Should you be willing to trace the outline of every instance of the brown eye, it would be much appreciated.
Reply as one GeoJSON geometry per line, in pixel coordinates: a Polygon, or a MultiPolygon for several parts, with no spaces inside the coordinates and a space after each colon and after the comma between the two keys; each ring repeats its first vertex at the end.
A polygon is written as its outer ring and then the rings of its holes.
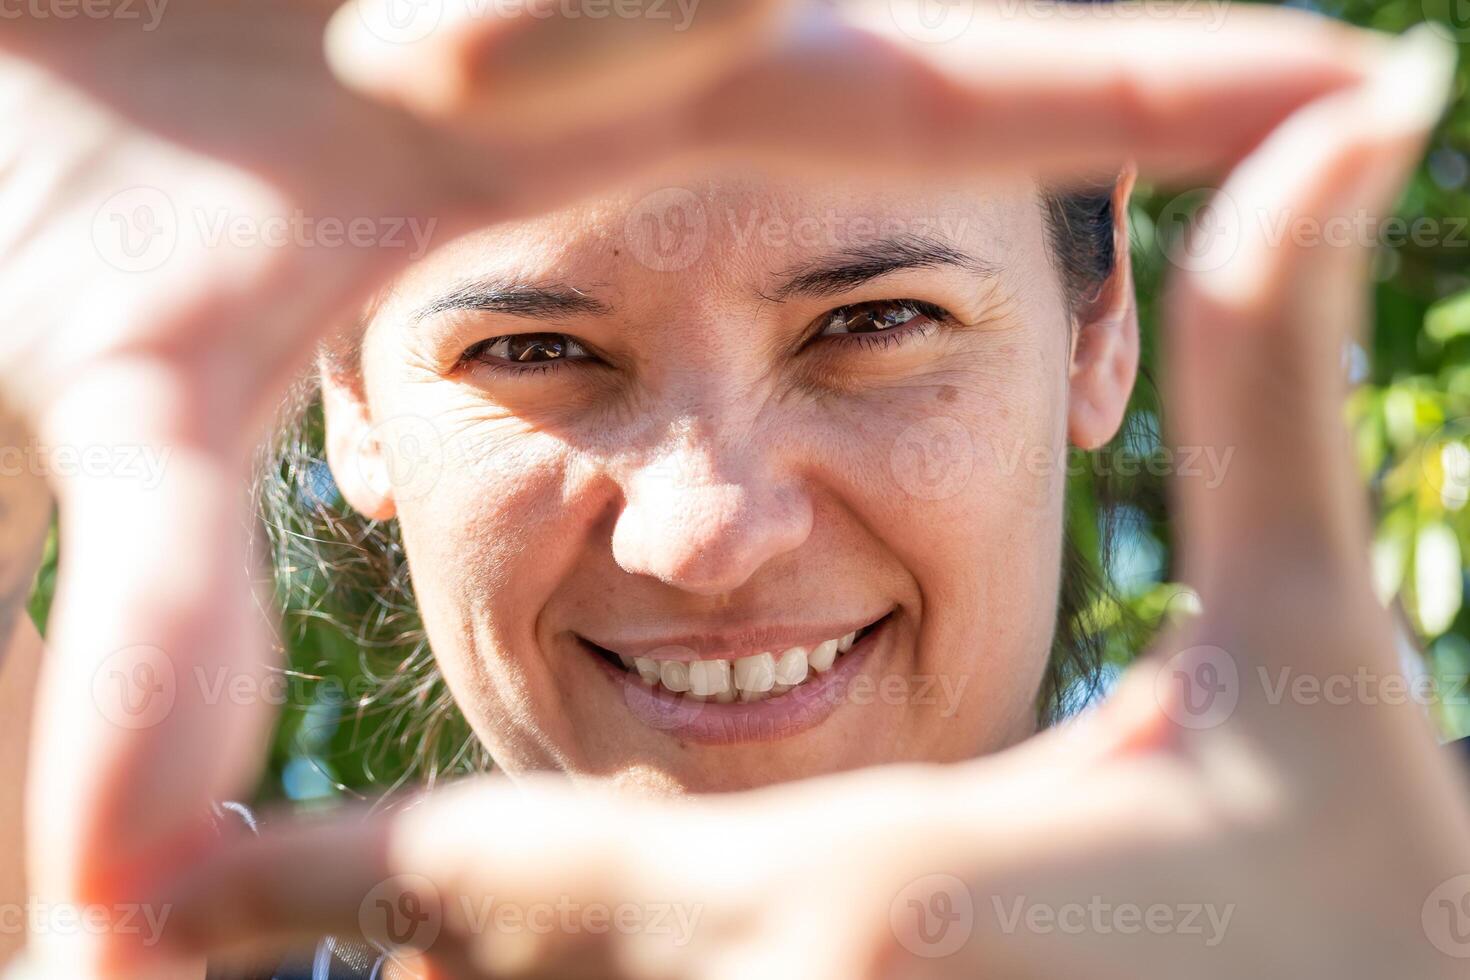
{"type": "Polygon", "coordinates": [[[586,358],[590,355],[577,341],[567,335],[555,333],[525,333],[494,338],[477,344],[466,352],[465,358],[523,364],[533,364],[586,358]]]}
{"type": "Polygon", "coordinates": [[[923,318],[942,320],[945,315],[943,311],[929,304],[908,300],[893,300],[862,303],[839,308],[829,312],[819,336],[880,333],[902,327],[914,320],[923,318]]]}

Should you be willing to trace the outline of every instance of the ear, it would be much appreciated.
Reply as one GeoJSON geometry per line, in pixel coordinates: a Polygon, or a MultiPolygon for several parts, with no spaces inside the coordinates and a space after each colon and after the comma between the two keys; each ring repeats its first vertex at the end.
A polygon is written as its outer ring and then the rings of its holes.
{"type": "Polygon", "coordinates": [[[326,438],[327,460],[337,487],[349,505],[365,517],[374,520],[388,520],[396,516],[396,504],[393,496],[388,464],[381,438],[381,428],[374,425],[361,378],[324,354],[319,364],[326,438]]]}
{"type": "Polygon", "coordinates": [[[1114,251],[1115,259],[1112,273],[1085,307],[1078,311],[1071,358],[1068,439],[1080,449],[1094,449],[1108,442],[1120,427],[1137,375],[1139,352],[1138,312],[1132,277],[1128,211],[1129,200],[1137,176],[1136,167],[1131,164],[1124,169],[1115,186],[1112,199],[1114,251]]]}

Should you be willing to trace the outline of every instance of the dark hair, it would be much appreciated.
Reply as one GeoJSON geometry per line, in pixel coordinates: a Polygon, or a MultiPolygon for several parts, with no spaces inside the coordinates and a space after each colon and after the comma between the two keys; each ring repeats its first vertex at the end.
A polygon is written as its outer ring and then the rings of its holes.
{"type": "MultiPolygon", "coordinates": [[[[1107,643],[1107,631],[1091,620],[1089,611],[1098,600],[1109,595],[1109,588],[1093,558],[1083,552],[1074,522],[1093,519],[1092,513],[1076,514],[1069,507],[1063,543],[1057,617],[1051,655],[1038,697],[1038,716],[1042,724],[1050,724],[1099,692],[1107,643]]],[[[1084,314],[1113,274],[1118,261],[1118,228],[1113,203],[1115,179],[1044,196],[1046,223],[1054,261],[1073,317],[1084,314]]],[[[1105,561],[1114,548],[1116,529],[1111,505],[1097,511],[1096,527],[1086,530],[1097,537],[1098,557],[1105,561]]],[[[1110,496],[1110,486],[1098,486],[1104,497],[1110,496]]]]}
{"type": "MultiPolygon", "coordinates": [[[[488,768],[492,760],[466,723],[435,664],[417,610],[409,570],[396,521],[376,522],[356,514],[340,497],[326,463],[318,384],[314,371],[293,388],[273,441],[261,451],[256,493],[284,629],[297,632],[325,629],[346,637],[355,664],[292,665],[311,676],[355,671],[370,683],[371,694],[354,700],[358,723],[371,722],[381,736],[363,757],[364,776],[377,782],[386,778],[395,787],[416,774],[431,784],[442,774],[488,768]]],[[[1087,610],[1106,592],[1094,562],[1077,546],[1070,514],[1064,547],[1054,643],[1038,698],[1038,722],[1048,725],[1099,687],[1106,639],[1087,610]]],[[[1071,309],[1080,315],[1096,297],[1118,262],[1112,180],[1044,197],[1043,205],[1054,261],[1071,309]]],[[[340,370],[355,370],[359,352],[353,339],[327,350],[324,356],[340,370]]],[[[1098,527],[1088,529],[1106,555],[1113,545],[1106,507],[1098,527]]]]}

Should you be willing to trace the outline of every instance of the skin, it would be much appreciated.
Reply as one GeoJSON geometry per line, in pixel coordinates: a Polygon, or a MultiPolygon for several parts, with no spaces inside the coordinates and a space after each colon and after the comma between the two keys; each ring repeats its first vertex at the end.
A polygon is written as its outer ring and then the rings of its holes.
{"type": "MultiPolygon", "coordinates": [[[[1233,8],[1217,32],[1169,20],[1065,25],[1015,12],[941,44],[904,42],[882,18],[863,30],[809,21],[767,44],[736,27],[714,48],[728,71],[662,79],[676,98],[648,113],[536,141],[482,120],[515,77],[458,105],[408,83],[444,41],[515,35],[507,19],[455,26],[424,41],[321,62],[322,9],[201,0],[176,6],[154,35],[112,23],[23,20],[0,36],[0,104],[16,112],[0,136],[0,183],[7,192],[0,280],[4,392],[26,431],[52,446],[168,445],[176,449],[163,483],[52,474],[63,527],[62,583],[43,658],[27,784],[29,895],[45,902],[164,905],[176,910],[164,948],[141,949],[124,933],[33,937],[53,976],[165,976],[155,957],[362,929],[365,898],[406,874],[415,896],[447,912],[431,956],[440,975],[663,978],[948,976],[1241,977],[1289,963],[1304,977],[1461,977],[1464,965],[1437,947],[1420,911],[1442,912],[1470,858],[1465,792],[1414,704],[1275,702],[1247,683],[1230,717],[1199,727],[1170,691],[1204,646],[1225,651],[1245,678],[1284,666],[1322,678],[1360,667],[1385,678],[1398,669],[1391,624],[1373,599],[1366,563],[1369,521],[1341,420],[1340,343],[1364,321],[1368,249],[1268,244],[1250,221],[1232,261],[1208,276],[1181,270],[1168,291],[1166,370],[1174,444],[1238,449],[1225,483],[1177,487],[1182,566],[1205,611],[1143,660],[1100,715],[981,759],[948,766],[889,767],[674,804],[576,785],[476,780],[406,810],[279,828],[254,843],[222,840],[197,829],[206,803],[248,786],[269,719],[263,703],[209,703],[189,686],[157,725],[120,725],[92,685],[102,658],[146,642],[183,678],[200,668],[255,682],[267,648],[240,572],[249,561],[240,494],[260,424],[313,345],[402,269],[402,257],[372,250],[206,247],[186,238],[162,266],[134,273],[108,263],[92,224],[110,195],[140,186],[167,187],[177,208],[229,206],[253,219],[290,213],[443,217],[445,238],[604,191],[670,157],[733,152],[748,169],[772,158],[823,176],[872,168],[900,182],[1091,171],[1132,154],[1150,172],[1229,174],[1224,193],[1247,214],[1322,221],[1390,207],[1450,87],[1443,54],[1412,45],[1385,62],[1382,42],[1298,14],[1233,8]],[[914,953],[911,908],[934,908],[939,873],[977,898],[1020,899],[1055,909],[1106,895],[1142,907],[1205,901],[1237,908],[1228,938],[1206,955],[1186,934],[978,930],[949,958],[914,953]],[[687,944],[650,931],[488,931],[462,913],[488,896],[515,905],[672,903],[709,912],[687,944]],[[757,848],[720,846],[757,827],[781,828],[757,848]],[[872,126],[911,138],[873,140],[872,126]]],[[[591,104],[628,105],[597,76],[579,90],[591,104]]],[[[505,58],[532,91],[550,85],[531,59],[505,58]]],[[[553,45],[566,26],[551,18],[524,35],[553,45]]],[[[650,27],[649,57],[686,49],[650,27]]]]}
{"type": "Polygon", "coordinates": [[[709,239],[690,266],[672,272],[640,261],[644,243],[625,234],[650,188],[637,188],[466,236],[410,270],[386,292],[362,337],[360,373],[324,372],[331,465],[348,499],[367,515],[398,518],[435,656],[475,731],[510,774],[544,769],[611,778],[655,790],[733,790],[886,762],[968,759],[1015,743],[1035,731],[1035,695],[1049,651],[1058,586],[1064,468],[1025,463],[1037,449],[1058,461],[1068,440],[1089,449],[1110,438],[1120,419],[1137,363],[1136,317],[1124,270],[1076,320],[1065,302],[1035,183],[1017,180],[901,193],[867,184],[695,177],[709,239]],[[601,641],[771,625],[871,622],[894,609],[894,622],[835,713],[817,726],[783,738],[713,745],[684,740],[634,718],[601,664],[574,636],[601,641]],[[572,288],[606,307],[547,320],[479,310],[419,313],[474,281],[572,288]],[[956,253],[952,263],[890,271],[856,285],[781,291],[799,272],[844,263],[913,229],[956,253]],[[948,310],[889,329],[887,348],[860,343],[878,334],[815,338],[836,307],[909,298],[948,310]],[[502,355],[462,356],[487,338],[555,331],[579,339],[602,356],[521,373],[502,355]],[[956,485],[926,494],[907,443],[935,419],[961,427],[970,440],[956,485]],[[414,443],[379,436],[398,417],[430,419],[444,448],[428,488],[409,478],[402,501],[380,475],[412,472],[414,443]],[[805,215],[831,220],[820,234],[782,234],[805,215]]]}

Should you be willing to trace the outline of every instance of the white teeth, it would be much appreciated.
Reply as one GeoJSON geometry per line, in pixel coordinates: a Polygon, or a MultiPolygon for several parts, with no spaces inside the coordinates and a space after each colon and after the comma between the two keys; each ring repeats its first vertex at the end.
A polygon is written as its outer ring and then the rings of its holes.
{"type": "Polygon", "coordinates": [[[839,640],[828,640],[813,648],[809,656],[810,667],[818,673],[824,673],[832,667],[838,652],[839,640]]]}
{"type": "Polygon", "coordinates": [[[733,665],[734,683],[739,689],[742,700],[753,700],[752,695],[763,694],[770,691],[775,683],[775,660],[771,653],[762,653],[757,655],[736,660],[733,665]]]}
{"type": "Polygon", "coordinates": [[[708,697],[729,693],[733,696],[733,686],[731,682],[731,665],[729,660],[722,659],[691,661],[688,666],[689,692],[695,695],[708,697]]]}
{"type": "Polygon", "coordinates": [[[776,683],[786,685],[794,685],[802,683],[807,678],[808,668],[808,662],[806,648],[797,646],[785,650],[776,660],[774,679],[776,683]]]}
{"type": "Polygon", "coordinates": [[[661,660],[645,657],[631,658],[619,655],[618,659],[648,686],[660,685],[667,690],[700,701],[711,700],[720,703],[759,701],[784,694],[816,675],[831,671],[837,658],[851,649],[858,634],[854,632],[810,647],[795,646],[780,652],[765,652],[734,660],[718,659],[689,661],[661,660]]]}
{"type": "Polygon", "coordinates": [[[688,663],[680,661],[666,660],[659,663],[660,679],[663,686],[674,693],[682,693],[690,690],[690,672],[688,663]]]}

